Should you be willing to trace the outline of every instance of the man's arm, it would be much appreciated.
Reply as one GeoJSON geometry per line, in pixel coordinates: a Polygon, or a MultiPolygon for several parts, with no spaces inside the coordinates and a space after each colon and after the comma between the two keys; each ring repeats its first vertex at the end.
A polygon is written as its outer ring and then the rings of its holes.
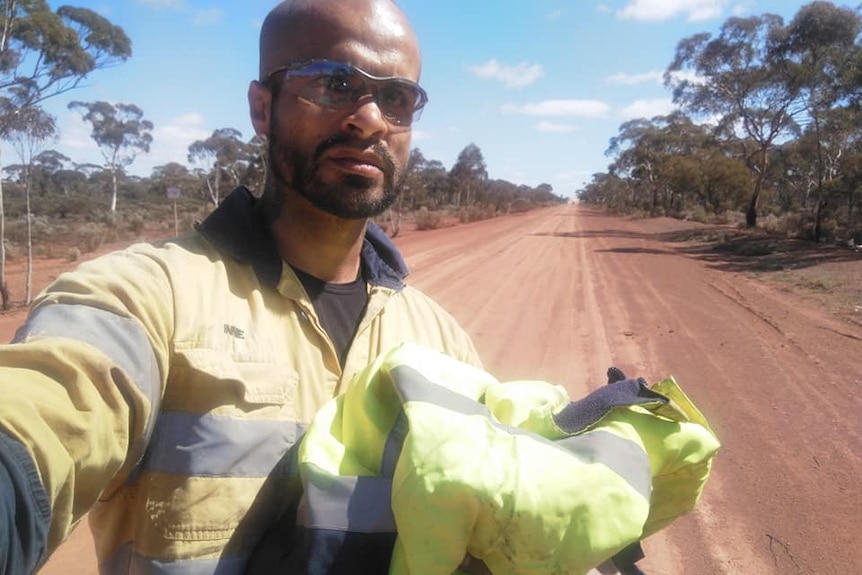
{"type": "Polygon", "coordinates": [[[117,254],[89,262],[74,272],[63,275],[39,297],[13,343],[0,347],[0,462],[0,573],[31,573],[62,542],[98,498],[118,485],[142,457],[157,413],[167,371],[168,343],[173,326],[172,294],[165,274],[156,261],[141,254],[117,254]]]}

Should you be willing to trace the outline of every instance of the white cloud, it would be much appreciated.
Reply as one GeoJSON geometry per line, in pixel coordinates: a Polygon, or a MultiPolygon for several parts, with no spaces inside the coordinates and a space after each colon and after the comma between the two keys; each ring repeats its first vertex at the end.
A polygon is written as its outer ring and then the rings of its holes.
{"type": "Polygon", "coordinates": [[[645,73],[635,74],[619,73],[606,77],[605,81],[610,84],[621,85],[635,85],[647,82],[656,82],[661,83],[663,71],[650,71],[645,73]]]}
{"type": "Polygon", "coordinates": [[[610,106],[604,102],[593,100],[547,100],[540,102],[530,103],[522,105],[506,105],[501,109],[505,113],[511,113],[535,116],[588,117],[593,118],[606,117],[610,110],[610,106]]]}
{"type": "MultiPolygon", "coordinates": [[[[128,173],[140,176],[149,176],[154,167],[174,162],[187,166],[188,146],[195,141],[205,139],[211,135],[212,131],[207,129],[203,117],[195,112],[170,119],[165,123],[157,123],[152,133],[153,137],[150,152],[145,154],[138,154],[134,162],[128,169],[128,173]]],[[[91,163],[102,166],[105,162],[98,147],[90,136],[91,127],[76,114],[70,113],[62,118],[62,131],[57,147],[65,152],[75,164],[91,163]]]]}
{"type": "Polygon", "coordinates": [[[538,131],[548,133],[570,133],[577,130],[576,126],[568,124],[562,124],[542,121],[537,124],[536,127],[538,131]]]}
{"type": "Polygon", "coordinates": [[[158,10],[163,9],[182,10],[185,6],[184,0],[137,0],[137,3],[148,6],[158,10]]]}
{"type": "Polygon", "coordinates": [[[670,99],[654,99],[648,100],[642,99],[635,101],[620,111],[620,116],[627,119],[638,118],[650,118],[660,115],[668,115],[676,109],[673,103],[670,99]]]}
{"type": "Polygon", "coordinates": [[[153,143],[149,154],[139,156],[131,170],[141,175],[149,175],[153,167],[175,162],[188,166],[188,148],[194,141],[206,139],[213,133],[205,127],[204,117],[197,113],[189,113],[169,120],[166,124],[158,124],[153,131],[153,143]]]}
{"type": "Polygon", "coordinates": [[[692,84],[699,85],[703,85],[706,81],[704,77],[691,70],[685,70],[671,73],[670,80],[670,87],[673,88],[678,84],[684,81],[692,84]]]}
{"type": "Polygon", "coordinates": [[[219,23],[223,18],[224,14],[222,10],[218,8],[213,8],[211,9],[194,11],[193,20],[193,24],[196,26],[210,26],[219,23]]]}
{"type": "Polygon", "coordinates": [[[412,132],[411,139],[413,142],[422,141],[427,141],[432,139],[430,132],[425,131],[421,130],[413,129],[412,132]]]}
{"type": "Polygon", "coordinates": [[[732,7],[731,12],[732,16],[744,16],[751,13],[752,9],[751,2],[749,1],[747,2],[741,2],[732,7]]]}
{"type": "Polygon", "coordinates": [[[541,65],[523,62],[513,66],[505,66],[493,59],[485,63],[477,66],[468,66],[466,69],[481,78],[489,78],[499,80],[509,87],[523,87],[531,84],[540,78],[544,75],[544,71],[541,65]]]}
{"type": "MultiPolygon", "coordinates": [[[[98,151],[98,147],[91,137],[92,128],[90,124],[84,121],[78,113],[74,112],[69,112],[59,117],[60,136],[58,140],[58,145],[64,148],[68,148],[72,150],[77,150],[98,151]]],[[[75,158],[70,158],[74,161],[79,161],[75,158]]]]}
{"type": "Polygon", "coordinates": [[[560,19],[565,13],[565,11],[561,9],[557,9],[547,14],[546,18],[549,20],[555,21],[560,19]]]}
{"type": "Polygon", "coordinates": [[[622,19],[628,19],[650,21],[662,21],[671,19],[676,17],[683,16],[689,21],[695,22],[718,18],[722,16],[724,8],[728,4],[728,0],[631,0],[626,6],[617,12],[617,16],[622,19]]]}

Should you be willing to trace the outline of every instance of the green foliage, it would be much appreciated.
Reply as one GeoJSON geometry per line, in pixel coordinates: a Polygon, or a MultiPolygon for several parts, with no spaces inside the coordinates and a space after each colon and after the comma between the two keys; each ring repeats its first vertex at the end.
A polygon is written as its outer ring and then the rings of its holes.
{"type": "Polygon", "coordinates": [[[0,134],[4,134],[10,118],[15,109],[25,109],[73,89],[93,71],[124,61],[131,56],[131,41],[123,30],[92,10],[61,5],[54,13],[44,0],[3,0],[2,22],[4,31],[3,41],[0,45],[0,134]]]}
{"type": "Polygon", "coordinates": [[[634,119],[622,124],[606,153],[613,158],[607,173],[597,174],[578,195],[580,200],[621,213],[641,212],[709,220],[720,214],[745,212],[745,227],[756,228],[759,220],[770,213],[785,219],[791,212],[802,216],[795,225],[769,220],[764,226],[778,233],[792,233],[818,241],[850,237],[862,223],[862,158],[862,91],[862,4],[854,8],[839,7],[829,2],[816,1],[803,6],[788,25],[776,14],[729,18],[716,35],[700,33],[681,40],[663,79],[680,109],[669,116],[634,119]]]}

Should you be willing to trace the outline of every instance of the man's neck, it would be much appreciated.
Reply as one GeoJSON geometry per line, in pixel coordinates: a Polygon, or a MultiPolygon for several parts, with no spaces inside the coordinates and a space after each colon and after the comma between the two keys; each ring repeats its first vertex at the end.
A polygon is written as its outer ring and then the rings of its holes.
{"type": "Polygon", "coordinates": [[[271,227],[278,251],[283,260],[318,279],[331,283],[346,283],[354,281],[359,274],[360,256],[367,224],[367,220],[350,220],[337,217],[315,208],[304,198],[291,195],[281,207],[280,215],[272,222],[271,227]]]}

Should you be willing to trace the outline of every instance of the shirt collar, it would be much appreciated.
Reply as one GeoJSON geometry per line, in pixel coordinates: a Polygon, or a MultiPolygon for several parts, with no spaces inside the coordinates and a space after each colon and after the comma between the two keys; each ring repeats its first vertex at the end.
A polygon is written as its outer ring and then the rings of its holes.
{"type": "MultiPolygon", "coordinates": [[[[238,187],[224,199],[220,205],[202,222],[195,226],[197,231],[217,249],[240,261],[250,264],[261,282],[272,287],[277,286],[281,278],[283,263],[278,253],[268,224],[262,213],[254,208],[257,200],[246,187],[238,187]]],[[[361,262],[364,279],[371,284],[398,290],[403,289],[405,279],[409,272],[399,251],[379,226],[369,220],[361,252],[361,262]]]]}

